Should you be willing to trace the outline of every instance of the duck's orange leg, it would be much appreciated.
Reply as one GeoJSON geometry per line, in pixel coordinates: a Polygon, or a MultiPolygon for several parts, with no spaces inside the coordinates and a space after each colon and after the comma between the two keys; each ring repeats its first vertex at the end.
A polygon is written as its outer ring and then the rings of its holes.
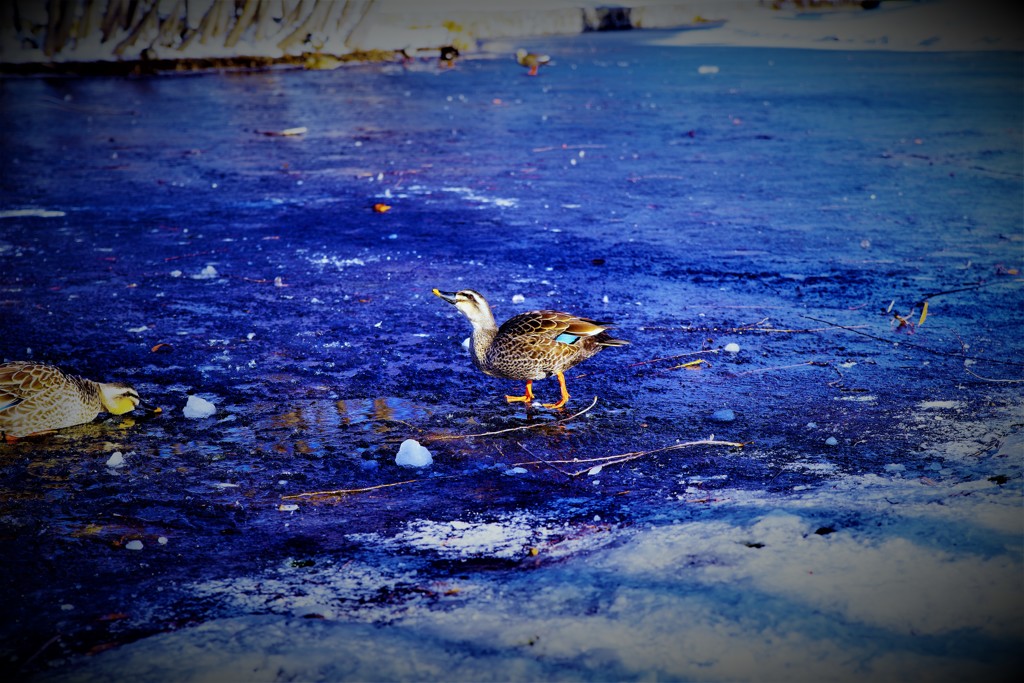
{"type": "Polygon", "coordinates": [[[532,380],[527,380],[526,384],[525,393],[523,396],[512,396],[506,395],[506,399],[509,403],[518,402],[524,402],[528,404],[531,404],[535,398],[532,389],[532,380]]]}
{"type": "Polygon", "coordinates": [[[536,76],[538,75],[538,71],[539,65],[535,64],[530,67],[528,74],[530,76],[536,76]]]}
{"type": "Polygon", "coordinates": [[[564,407],[570,397],[569,393],[568,393],[563,373],[557,373],[557,377],[559,381],[561,392],[561,398],[558,402],[551,404],[543,404],[544,408],[555,409],[560,409],[564,407]]]}

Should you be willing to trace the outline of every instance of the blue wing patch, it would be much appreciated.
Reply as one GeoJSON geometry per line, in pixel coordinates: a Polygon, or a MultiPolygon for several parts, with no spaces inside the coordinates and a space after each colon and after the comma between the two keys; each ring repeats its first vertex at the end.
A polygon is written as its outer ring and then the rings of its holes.
{"type": "Polygon", "coordinates": [[[555,341],[567,344],[572,344],[578,341],[580,338],[579,336],[567,333],[562,333],[555,338],[555,341]]]}
{"type": "Polygon", "coordinates": [[[24,399],[20,398],[17,398],[9,402],[0,406],[0,412],[14,407],[22,403],[24,399]]]}

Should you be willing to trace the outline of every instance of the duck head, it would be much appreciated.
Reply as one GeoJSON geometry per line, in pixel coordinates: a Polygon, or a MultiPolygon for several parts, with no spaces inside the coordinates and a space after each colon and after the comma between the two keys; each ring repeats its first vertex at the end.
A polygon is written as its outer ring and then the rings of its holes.
{"type": "Polygon", "coordinates": [[[436,289],[432,290],[435,295],[452,304],[469,320],[475,329],[490,329],[496,327],[493,314],[487,301],[480,293],[468,289],[455,292],[444,292],[436,289]]]}
{"type": "Polygon", "coordinates": [[[124,383],[100,383],[99,388],[100,399],[105,409],[113,415],[119,415],[127,413],[140,407],[151,413],[158,413],[162,412],[159,407],[144,402],[134,388],[124,383]]]}

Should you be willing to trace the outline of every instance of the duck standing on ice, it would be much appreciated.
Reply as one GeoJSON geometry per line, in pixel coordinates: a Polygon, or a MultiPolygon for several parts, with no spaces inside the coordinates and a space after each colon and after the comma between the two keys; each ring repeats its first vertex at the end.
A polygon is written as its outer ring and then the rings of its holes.
{"type": "Polygon", "coordinates": [[[557,375],[561,391],[561,400],[542,406],[552,409],[561,409],[569,399],[563,372],[608,347],[624,346],[630,342],[611,337],[606,330],[614,323],[597,321],[558,311],[548,310],[531,311],[514,316],[498,327],[487,301],[480,293],[469,289],[456,292],[443,292],[435,288],[433,293],[456,307],[472,323],[473,331],[470,342],[470,352],[474,365],[487,375],[527,382],[523,396],[505,396],[508,402],[524,402],[531,406],[534,398],[532,382],[557,375]]]}
{"type": "Polygon", "coordinates": [[[539,66],[547,65],[550,61],[550,56],[529,52],[524,49],[518,49],[516,53],[517,62],[522,66],[527,67],[529,76],[534,76],[538,75],[539,66]]]}

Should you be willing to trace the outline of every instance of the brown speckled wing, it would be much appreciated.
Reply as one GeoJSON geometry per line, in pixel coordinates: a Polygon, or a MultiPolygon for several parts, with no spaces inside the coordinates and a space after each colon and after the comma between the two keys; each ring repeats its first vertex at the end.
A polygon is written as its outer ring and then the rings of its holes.
{"type": "Polygon", "coordinates": [[[9,437],[18,437],[39,432],[58,429],[90,421],[98,415],[102,407],[95,384],[77,377],[66,375],[55,367],[31,363],[18,362],[0,365],[0,407],[0,432],[9,437]]]}
{"type": "Polygon", "coordinates": [[[62,384],[65,380],[65,376],[57,368],[33,363],[13,362],[0,365],[0,410],[16,405],[26,400],[52,386],[62,384]]]}
{"type": "Polygon", "coordinates": [[[501,326],[487,354],[487,366],[492,374],[513,379],[540,379],[564,371],[598,352],[601,347],[596,340],[604,330],[602,323],[558,311],[542,310],[524,313],[513,317],[501,326]],[[556,340],[562,333],[579,337],[574,343],[556,340]]]}
{"type": "Polygon", "coordinates": [[[539,335],[553,340],[561,334],[567,333],[579,336],[592,336],[604,331],[610,324],[579,317],[563,312],[547,310],[539,310],[520,314],[503,323],[499,329],[499,335],[521,336],[528,335],[539,335]]]}

